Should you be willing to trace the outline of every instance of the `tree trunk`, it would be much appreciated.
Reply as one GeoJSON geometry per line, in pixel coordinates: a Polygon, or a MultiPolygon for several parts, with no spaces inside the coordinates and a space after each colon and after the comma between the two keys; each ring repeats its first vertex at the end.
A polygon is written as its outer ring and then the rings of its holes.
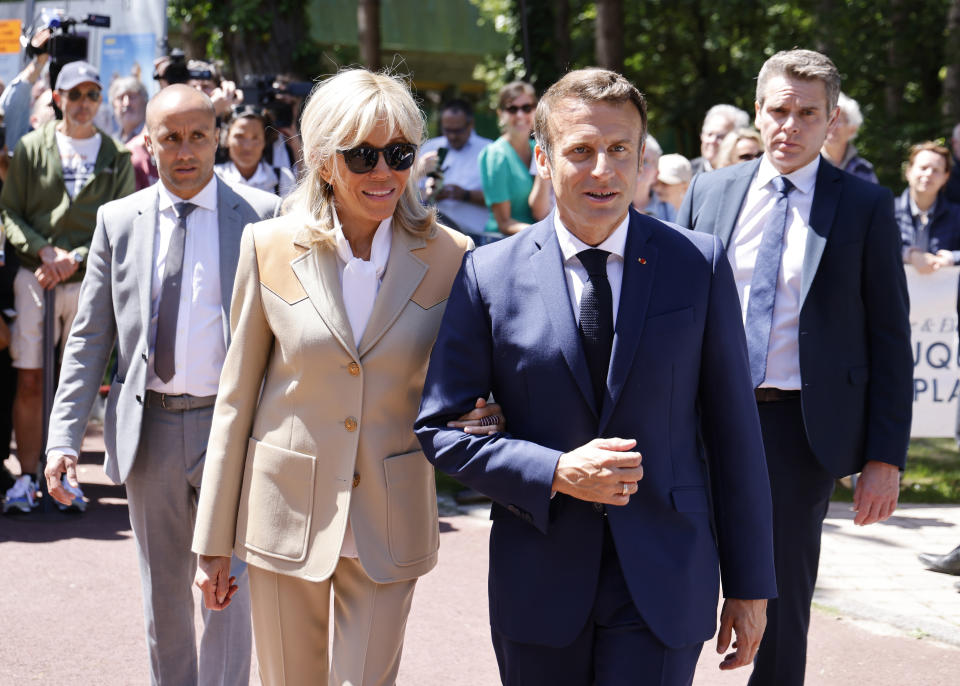
{"type": "Polygon", "coordinates": [[[555,0],[553,8],[553,22],[555,50],[554,55],[554,63],[558,74],[565,74],[570,68],[571,43],[569,25],[569,17],[570,13],[569,0],[555,0]]]}
{"type": "Polygon", "coordinates": [[[904,50],[904,40],[915,41],[917,37],[911,36],[903,36],[898,27],[909,26],[908,9],[905,0],[891,0],[890,26],[894,27],[894,33],[888,45],[887,52],[889,68],[884,90],[886,110],[891,120],[895,122],[899,121],[903,101],[904,81],[903,74],[907,72],[904,61],[909,52],[904,50]]]}
{"type": "Polygon", "coordinates": [[[265,75],[270,76],[294,70],[292,46],[301,45],[308,40],[307,29],[302,6],[296,6],[288,12],[274,11],[272,25],[267,35],[252,35],[246,31],[224,31],[223,36],[225,50],[237,81],[248,75],[265,75]]]}
{"type": "Polygon", "coordinates": [[[596,9],[597,15],[595,29],[595,55],[598,66],[619,72],[623,70],[624,50],[623,23],[624,21],[623,4],[622,0],[596,0],[596,9]]]}
{"type": "Polygon", "coordinates": [[[381,66],[380,53],[380,0],[358,0],[358,39],[362,63],[370,70],[379,70],[381,66]]]}
{"type": "Polygon", "coordinates": [[[944,43],[946,72],[942,93],[942,113],[947,123],[951,127],[955,126],[960,120],[960,45],[956,38],[960,33],[960,0],[952,0],[947,15],[946,36],[951,37],[944,43]]]}

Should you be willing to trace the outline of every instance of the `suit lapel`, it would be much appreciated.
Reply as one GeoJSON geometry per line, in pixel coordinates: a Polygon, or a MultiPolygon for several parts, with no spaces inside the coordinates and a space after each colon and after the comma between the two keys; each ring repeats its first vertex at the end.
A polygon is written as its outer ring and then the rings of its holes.
{"type": "Polygon", "coordinates": [[[399,316],[428,270],[428,265],[410,252],[425,247],[426,243],[424,239],[412,236],[400,228],[392,227],[392,233],[390,253],[382,282],[377,294],[371,314],[359,345],[359,353],[361,357],[373,347],[399,316]]]}
{"type": "Polygon", "coordinates": [[[536,286],[542,300],[558,345],[567,364],[584,398],[598,417],[600,413],[596,407],[591,380],[577,326],[569,298],[562,254],[554,228],[553,213],[548,218],[527,230],[536,232],[534,241],[539,249],[530,256],[530,263],[536,286]]]}
{"type": "Polygon", "coordinates": [[[335,249],[331,246],[321,246],[298,239],[298,243],[310,248],[308,252],[297,258],[290,264],[301,283],[309,299],[325,324],[355,361],[359,362],[359,357],[343,300],[335,249]]]}
{"type": "Polygon", "coordinates": [[[224,335],[225,342],[229,345],[230,335],[230,309],[237,265],[239,261],[240,241],[243,229],[243,220],[237,208],[236,198],[225,183],[217,178],[217,209],[219,229],[218,239],[219,247],[219,265],[224,335]]]}
{"type": "Polygon", "coordinates": [[[716,229],[715,233],[727,248],[742,207],[747,195],[751,181],[755,175],[760,163],[759,161],[749,163],[737,165],[739,172],[726,180],[718,205],[717,216],[714,225],[716,229]],[[728,202],[724,200],[736,198],[737,202],[728,202]]]}
{"type": "Polygon", "coordinates": [[[601,435],[618,401],[631,368],[643,329],[657,268],[658,251],[656,245],[650,242],[652,219],[638,214],[631,209],[624,259],[619,305],[607,382],[608,396],[605,402],[599,427],[601,435]]]}
{"type": "Polygon", "coordinates": [[[148,339],[150,334],[152,294],[152,283],[154,276],[154,258],[157,227],[159,196],[159,192],[156,185],[151,200],[148,206],[139,210],[139,214],[134,218],[131,239],[131,252],[140,278],[138,278],[142,329],[148,339]]]}
{"type": "Polygon", "coordinates": [[[838,208],[842,187],[842,175],[833,165],[821,159],[818,171],[809,221],[810,231],[808,231],[801,277],[800,308],[802,308],[815,276],[838,208]]]}

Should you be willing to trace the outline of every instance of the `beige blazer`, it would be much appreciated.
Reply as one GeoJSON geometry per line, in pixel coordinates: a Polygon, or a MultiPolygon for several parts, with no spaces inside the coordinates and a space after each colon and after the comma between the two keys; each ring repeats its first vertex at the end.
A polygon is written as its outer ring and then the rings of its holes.
{"type": "Polygon", "coordinates": [[[205,464],[192,550],[202,554],[226,556],[232,552],[259,568],[312,580],[328,579],[336,566],[349,516],[362,566],[372,580],[383,583],[418,577],[435,566],[439,540],[433,469],[424,457],[413,432],[428,361],[452,283],[471,240],[456,232],[439,226],[428,240],[394,229],[387,267],[362,341],[355,342],[345,313],[335,250],[310,244],[308,231],[289,216],[253,224],[244,231],[231,311],[232,341],[223,368],[205,464]]]}

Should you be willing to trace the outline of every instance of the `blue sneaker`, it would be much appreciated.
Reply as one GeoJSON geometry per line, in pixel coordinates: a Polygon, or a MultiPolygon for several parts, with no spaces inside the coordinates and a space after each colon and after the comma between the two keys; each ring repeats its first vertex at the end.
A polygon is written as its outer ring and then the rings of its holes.
{"type": "Polygon", "coordinates": [[[4,515],[14,509],[24,513],[30,513],[36,506],[36,501],[35,496],[37,488],[33,481],[29,475],[23,475],[17,479],[13,486],[7,490],[3,506],[4,515]]]}

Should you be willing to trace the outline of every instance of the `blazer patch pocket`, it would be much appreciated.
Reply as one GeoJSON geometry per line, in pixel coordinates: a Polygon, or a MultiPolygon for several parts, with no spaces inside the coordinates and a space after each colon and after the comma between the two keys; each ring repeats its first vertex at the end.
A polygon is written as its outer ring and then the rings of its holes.
{"type": "Polygon", "coordinates": [[[415,451],[386,458],[383,463],[387,490],[387,522],[390,553],[395,563],[400,566],[416,564],[434,555],[439,547],[438,518],[434,474],[422,451],[415,451]]]}
{"type": "Polygon", "coordinates": [[[305,557],[314,501],[314,482],[316,459],[312,456],[266,444],[251,437],[249,441],[238,523],[238,537],[245,547],[259,554],[294,561],[302,561],[305,557]]]}

